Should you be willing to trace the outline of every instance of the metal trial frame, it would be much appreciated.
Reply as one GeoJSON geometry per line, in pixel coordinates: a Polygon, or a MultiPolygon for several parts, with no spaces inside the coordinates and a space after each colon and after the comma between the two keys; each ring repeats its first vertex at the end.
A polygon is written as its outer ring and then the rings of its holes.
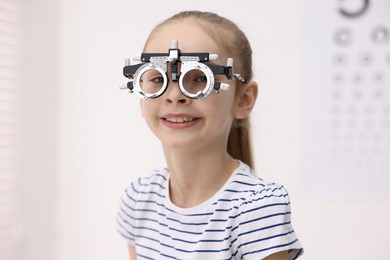
{"type": "Polygon", "coordinates": [[[229,90],[229,84],[216,81],[214,75],[225,75],[227,79],[231,80],[235,77],[242,82],[247,82],[238,74],[233,74],[233,59],[228,57],[226,66],[218,65],[204,62],[214,61],[218,59],[218,54],[200,53],[182,53],[178,47],[178,40],[173,40],[171,49],[168,49],[168,53],[143,53],[134,57],[133,60],[143,62],[135,65],[130,65],[130,59],[126,59],[123,69],[123,74],[126,78],[130,79],[127,84],[120,87],[122,89],[129,89],[130,93],[134,92],[144,100],[151,98],[157,98],[164,94],[168,86],[169,81],[168,76],[167,69],[170,64],[170,77],[173,82],[178,82],[181,92],[187,97],[193,99],[198,99],[203,100],[209,96],[213,90],[217,93],[221,90],[229,90]],[[186,74],[193,70],[199,70],[203,72],[207,79],[206,85],[204,89],[195,93],[188,92],[183,84],[183,80],[186,74]],[[156,70],[163,76],[163,84],[160,90],[154,93],[145,93],[142,88],[141,78],[143,74],[150,70],[156,70]],[[181,64],[179,72],[179,62],[181,64]]]}

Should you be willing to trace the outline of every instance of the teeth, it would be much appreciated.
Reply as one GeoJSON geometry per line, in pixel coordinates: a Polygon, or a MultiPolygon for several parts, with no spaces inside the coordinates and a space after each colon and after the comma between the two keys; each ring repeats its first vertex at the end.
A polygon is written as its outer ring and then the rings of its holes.
{"type": "Polygon", "coordinates": [[[194,119],[192,118],[166,118],[167,121],[177,123],[190,122],[194,119]]]}

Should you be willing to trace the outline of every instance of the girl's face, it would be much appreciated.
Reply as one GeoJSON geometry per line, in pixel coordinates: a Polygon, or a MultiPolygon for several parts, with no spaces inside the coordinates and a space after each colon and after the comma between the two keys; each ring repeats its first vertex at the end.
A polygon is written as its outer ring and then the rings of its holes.
{"type": "MultiPolygon", "coordinates": [[[[233,79],[228,81],[224,75],[217,75],[216,80],[221,82],[230,83],[230,89],[227,91],[221,90],[219,94],[212,93],[203,101],[188,98],[182,94],[177,83],[170,80],[166,92],[158,98],[141,101],[141,112],[151,130],[160,140],[164,147],[181,148],[197,151],[207,151],[216,147],[226,149],[228,136],[232,122],[234,118],[237,104],[233,79]]],[[[219,58],[215,63],[226,66],[226,56],[221,51],[219,47],[216,43],[202,28],[202,27],[191,21],[183,21],[165,25],[154,33],[145,47],[144,52],[155,53],[166,53],[171,46],[173,40],[178,40],[180,52],[206,52],[218,54],[219,58]]]]}

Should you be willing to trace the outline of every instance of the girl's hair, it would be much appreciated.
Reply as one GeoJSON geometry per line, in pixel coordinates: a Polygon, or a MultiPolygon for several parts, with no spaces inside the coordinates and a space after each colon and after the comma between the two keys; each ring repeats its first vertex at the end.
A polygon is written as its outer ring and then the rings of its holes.
{"type": "MultiPolygon", "coordinates": [[[[249,42],[246,36],[238,26],[227,18],[222,17],[217,14],[209,12],[193,11],[183,11],[172,16],[156,26],[145,43],[147,44],[154,33],[161,29],[164,25],[177,22],[184,20],[190,20],[198,23],[221,48],[224,53],[234,59],[234,71],[238,72],[248,82],[252,79],[253,75],[252,66],[252,50],[249,42]]],[[[234,119],[229,135],[227,149],[228,153],[234,158],[242,161],[252,167],[254,167],[250,137],[249,118],[243,119],[234,119]]],[[[237,80],[237,84],[236,93],[239,93],[242,82],[237,80]]]]}

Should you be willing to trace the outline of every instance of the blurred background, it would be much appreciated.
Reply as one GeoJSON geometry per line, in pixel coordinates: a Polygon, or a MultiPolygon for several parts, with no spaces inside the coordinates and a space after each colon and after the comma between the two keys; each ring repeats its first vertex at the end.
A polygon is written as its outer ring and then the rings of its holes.
{"type": "Polygon", "coordinates": [[[125,241],[116,233],[114,221],[121,193],[129,181],[165,164],[158,140],[149,132],[139,113],[139,98],[117,88],[126,81],[122,75],[123,59],[140,53],[146,38],[153,27],[162,20],[181,10],[196,9],[216,12],[236,22],[246,33],[253,46],[255,78],[260,84],[260,94],[252,119],[257,176],[283,184],[290,192],[293,214],[293,224],[306,252],[301,259],[389,259],[387,249],[390,230],[390,86],[390,0],[329,0],[217,1],[195,0],[141,1],[119,0],[109,1],[72,0],[0,0],[0,260],[43,260],[128,259],[125,241]]]}

